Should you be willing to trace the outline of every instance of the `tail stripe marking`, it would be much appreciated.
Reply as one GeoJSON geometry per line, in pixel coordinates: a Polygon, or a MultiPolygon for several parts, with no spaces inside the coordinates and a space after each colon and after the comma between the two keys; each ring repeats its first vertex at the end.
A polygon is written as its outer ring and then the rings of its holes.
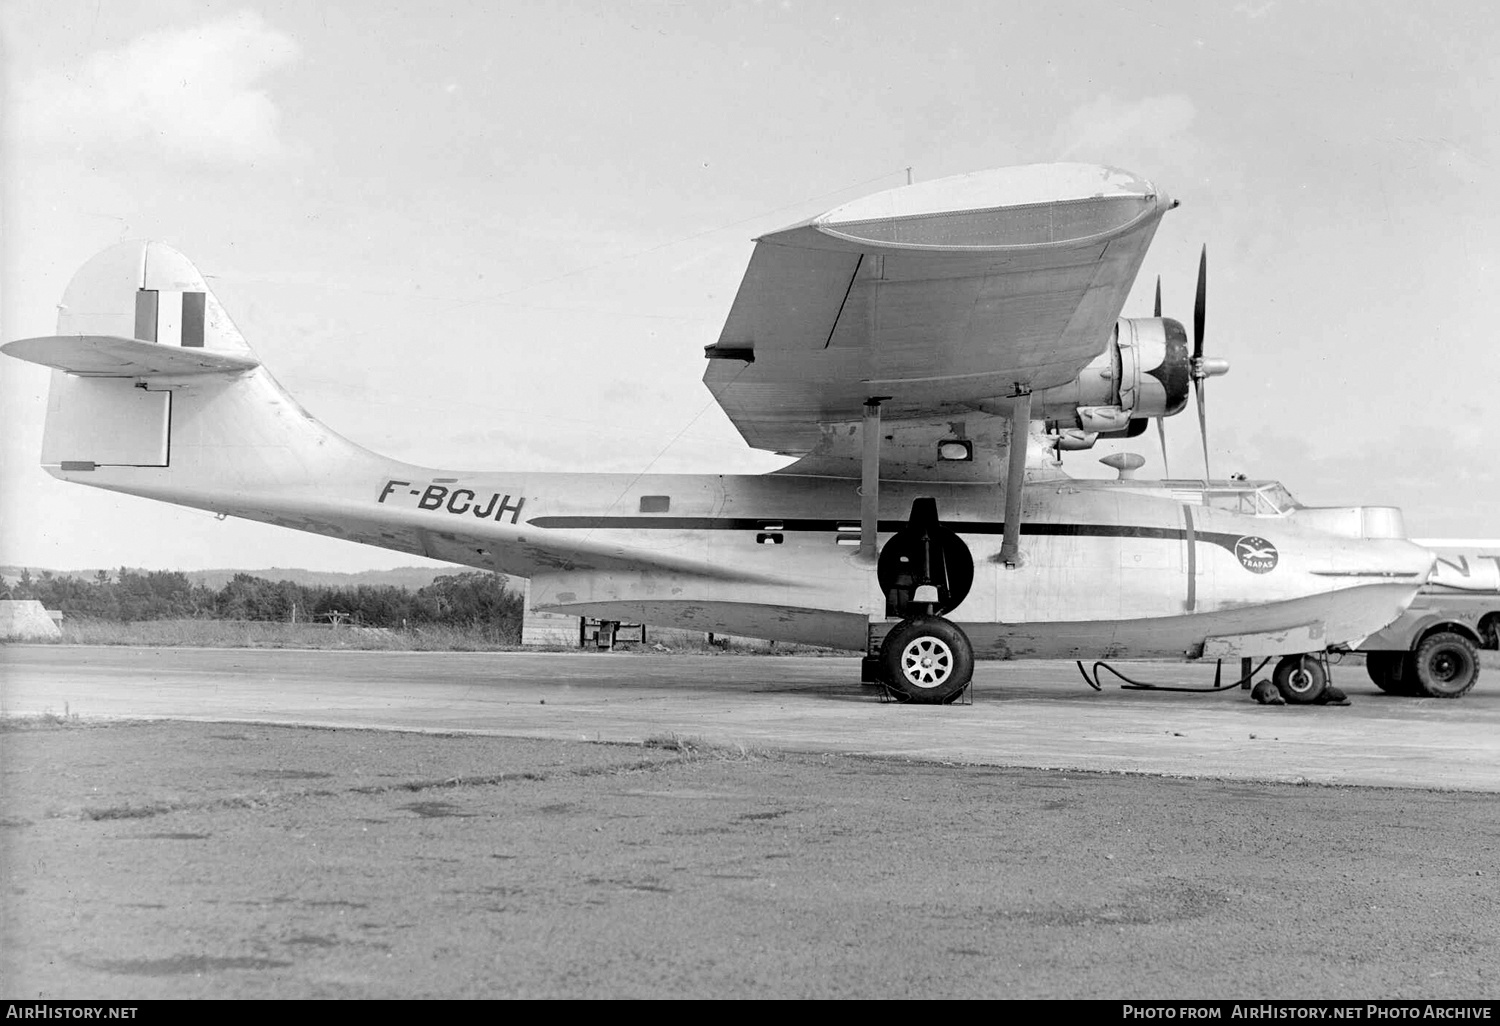
{"type": "Polygon", "coordinates": [[[182,316],[181,343],[182,347],[202,348],[204,344],[206,294],[201,292],[184,292],[182,303],[182,316]]]}
{"type": "Polygon", "coordinates": [[[140,340],[190,348],[204,348],[206,308],[206,294],[202,292],[184,292],[141,289],[137,291],[134,337],[140,340]]]}
{"type": "Polygon", "coordinates": [[[137,291],[136,301],[134,337],[144,341],[156,342],[157,337],[158,307],[158,291],[141,289],[137,291]]]}

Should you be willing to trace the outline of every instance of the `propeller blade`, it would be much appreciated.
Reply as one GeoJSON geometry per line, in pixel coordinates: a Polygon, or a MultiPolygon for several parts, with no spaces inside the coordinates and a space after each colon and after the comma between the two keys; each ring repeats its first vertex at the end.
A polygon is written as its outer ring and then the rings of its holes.
{"type": "Polygon", "coordinates": [[[1204,349],[1204,339],[1206,323],[1206,243],[1201,252],[1194,312],[1194,345],[1193,356],[1195,360],[1202,358],[1204,349]]]}
{"type": "Polygon", "coordinates": [[[1209,465],[1209,451],[1206,428],[1205,387],[1205,382],[1201,379],[1194,380],[1198,416],[1204,457],[1205,483],[1212,481],[1209,465]]]}
{"type": "Polygon", "coordinates": [[[1159,319],[1162,315],[1162,304],[1161,277],[1159,274],[1156,284],[1154,310],[1153,316],[1159,319]]]}
{"type": "Polygon", "coordinates": [[[1165,418],[1158,416],[1157,421],[1160,444],[1164,467],[1163,478],[1170,478],[1170,472],[1167,451],[1165,432],[1165,418]]]}

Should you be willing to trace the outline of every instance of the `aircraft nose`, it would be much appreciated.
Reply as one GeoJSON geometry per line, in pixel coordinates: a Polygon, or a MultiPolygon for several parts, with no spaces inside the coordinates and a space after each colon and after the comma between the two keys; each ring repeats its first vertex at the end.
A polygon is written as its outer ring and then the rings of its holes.
{"type": "Polygon", "coordinates": [[[1360,544],[1337,549],[1334,560],[1334,572],[1346,576],[1382,577],[1394,580],[1409,580],[1415,583],[1426,583],[1435,563],[1434,553],[1409,541],[1393,539],[1366,540],[1360,544]]]}

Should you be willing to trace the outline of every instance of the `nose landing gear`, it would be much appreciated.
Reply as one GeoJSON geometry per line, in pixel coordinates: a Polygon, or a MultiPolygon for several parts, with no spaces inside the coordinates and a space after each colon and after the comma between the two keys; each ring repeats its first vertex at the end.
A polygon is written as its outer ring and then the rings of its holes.
{"type": "Polygon", "coordinates": [[[1328,685],[1329,677],[1324,659],[1311,655],[1287,655],[1279,660],[1273,673],[1273,682],[1285,701],[1290,704],[1312,704],[1323,694],[1328,685]]]}

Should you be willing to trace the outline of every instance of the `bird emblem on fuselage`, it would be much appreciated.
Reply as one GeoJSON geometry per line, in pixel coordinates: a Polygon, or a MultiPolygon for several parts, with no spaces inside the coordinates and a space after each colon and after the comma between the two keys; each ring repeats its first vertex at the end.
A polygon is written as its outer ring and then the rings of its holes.
{"type": "Polygon", "coordinates": [[[1236,556],[1244,567],[1254,573],[1263,574],[1275,569],[1279,560],[1279,554],[1274,544],[1263,538],[1256,536],[1244,536],[1236,542],[1234,549],[1236,556]]]}

